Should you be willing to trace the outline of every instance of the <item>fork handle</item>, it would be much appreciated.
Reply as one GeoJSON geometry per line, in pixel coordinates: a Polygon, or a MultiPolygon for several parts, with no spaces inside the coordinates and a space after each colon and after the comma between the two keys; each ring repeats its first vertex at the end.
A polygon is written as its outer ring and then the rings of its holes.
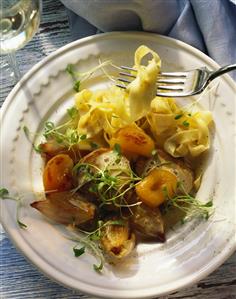
{"type": "Polygon", "coordinates": [[[210,81],[221,75],[223,75],[223,74],[231,71],[236,70],[236,64],[231,64],[233,65],[229,65],[222,67],[216,71],[212,72],[211,73],[209,79],[210,81]]]}

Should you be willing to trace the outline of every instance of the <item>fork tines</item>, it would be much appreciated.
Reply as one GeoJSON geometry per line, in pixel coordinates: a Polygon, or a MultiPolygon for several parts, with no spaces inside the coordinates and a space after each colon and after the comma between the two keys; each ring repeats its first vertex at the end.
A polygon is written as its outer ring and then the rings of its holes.
{"type": "MultiPolygon", "coordinates": [[[[182,91],[183,89],[183,85],[185,84],[188,72],[170,72],[172,73],[167,72],[163,72],[158,74],[157,79],[157,87],[159,90],[168,91],[166,90],[175,91],[182,91]]],[[[136,77],[134,73],[138,71],[130,67],[124,66],[119,67],[123,70],[126,70],[130,72],[122,72],[124,71],[119,72],[119,76],[124,76],[118,78],[118,82],[119,81],[126,84],[117,84],[117,86],[125,89],[127,84],[131,83],[131,79],[135,79],[136,77]],[[123,77],[127,77],[127,78],[128,79],[124,78],[123,77]]]]}

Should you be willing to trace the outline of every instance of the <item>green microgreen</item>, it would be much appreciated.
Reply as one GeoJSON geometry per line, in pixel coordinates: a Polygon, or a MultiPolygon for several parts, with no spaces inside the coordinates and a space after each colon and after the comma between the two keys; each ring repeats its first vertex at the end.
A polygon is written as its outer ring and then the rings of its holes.
{"type": "Polygon", "coordinates": [[[72,79],[76,81],[77,77],[77,72],[76,74],[75,68],[73,64],[68,64],[66,68],[66,72],[70,75],[71,75],[72,79]]]}
{"type": "Polygon", "coordinates": [[[84,134],[79,134],[77,128],[77,126],[78,110],[74,107],[67,109],[67,113],[70,118],[69,120],[62,124],[57,126],[52,122],[51,121],[47,121],[44,126],[44,132],[43,134],[47,141],[48,140],[55,140],[57,143],[62,144],[68,148],[69,149],[83,140],[86,140],[87,136],[84,134]]]}
{"type": "Polygon", "coordinates": [[[71,64],[68,64],[66,68],[66,72],[71,76],[73,81],[74,81],[73,85],[73,89],[77,92],[81,91],[80,90],[80,86],[81,82],[78,78],[79,77],[79,73],[75,71],[75,66],[71,64]]]}
{"type": "Polygon", "coordinates": [[[105,71],[104,67],[109,66],[107,65],[117,68],[110,60],[106,60],[108,61],[100,62],[99,60],[99,64],[93,68],[88,71],[84,72],[78,72],[73,64],[68,64],[66,68],[66,72],[70,75],[73,81],[74,81],[73,88],[76,92],[79,92],[81,83],[87,79],[94,74],[97,70],[101,69],[106,76],[107,77],[114,82],[116,81],[105,71]]]}
{"type": "Polygon", "coordinates": [[[87,136],[86,134],[82,134],[81,136],[80,134],[80,140],[86,140],[87,136]]]}
{"type": "Polygon", "coordinates": [[[101,272],[103,268],[103,264],[101,261],[99,265],[93,264],[93,269],[97,272],[101,272]]]}
{"type": "Polygon", "coordinates": [[[80,80],[78,80],[74,82],[73,89],[77,92],[81,91],[80,90],[80,84],[81,84],[80,80]]]}
{"type": "Polygon", "coordinates": [[[117,159],[115,159],[113,163],[108,163],[105,169],[101,169],[96,166],[92,164],[79,162],[75,165],[73,169],[73,173],[75,177],[79,174],[82,182],[75,190],[79,190],[85,183],[90,182],[90,186],[89,190],[96,194],[101,202],[100,206],[112,204],[116,206],[129,206],[126,202],[125,197],[128,192],[133,189],[136,183],[142,179],[134,174],[131,169],[124,167],[117,163],[117,159]]]}
{"type": "Polygon", "coordinates": [[[85,246],[78,248],[76,247],[79,245],[75,245],[73,248],[73,250],[75,257],[78,257],[84,254],[85,253],[85,249],[86,247],[85,246]]]}
{"type": "Polygon", "coordinates": [[[189,123],[187,120],[184,120],[182,124],[184,125],[182,126],[189,127],[190,124],[189,123]]]}
{"type": "Polygon", "coordinates": [[[120,219],[115,219],[117,220],[109,220],[105,222],[100,220],[97,223],[97,227],[94,231],[90,232],[79,229],[76,230],[83,234],[86,236],[81,236],[77,234],[76,233],[76,237],[70,238],[73,241],[78,243],[73,247],[74,257],[79,257],[85,253],[87,249],[91,251],[99,260],[99,265],[93,264],[93,269],[96,271],[101,272],[103,268],[104,264],[104,258],[102,250],[99,245],[98,241],[100,240],[103,235],[103,230],[106,226],[111,225],[121,225],[121,226],[125,225],[125,224],[124,220],[120,219]]]}
{"type": "Polygon", "coordinates": [[[177,185],[179,190],[181,190],[183,194],[181,195],[176,195],[175,197],[171,198],[167,197],[169,198],[163,206],[163,211],[166,213],[170,208],[175,207],[182,211],[185,215],[181,222],[184,223],[189,219],[193,218],[194,217],[200,217],[205,219],[206,221],[210,216],[212,212],[213,204],[213,203],[212,199],[205,203],[204,203],[200,201],[195,197],[189,194],[185,191],[182,183],[178,181],[177,185]]]}
{"type": "Polygon", "coordinates": [[[116,143],[114,146],[113,150],[116,154],[120,156],[121,154],[121,146],[120,145],[116,143]]]}
{"type": "Polygon", "coordinates": [[[20,228],[25,229],[27,228],[27,225],[22,222],[18,219],[17,222],[20,228]]]}
{"type": "Polygon", "coordinates": [[[205,219],[206,220],[210,217],[213,205],[213,201],[209,200],[207,203],[203,203],[194,197],[190,195],[179,195],[171,199],[171,204],[184,212],[186,216],[183,218],[184,222],[193,217],[201,217],[205,219]]]}
{"type": "Polygon", "coordinates": [[[183,115],[183,113],[179,114],[178,113],[175,117],[175,121],[176,120],[180,119],[183,115]]]}
{"type": "Polygon", "coordinates": [[[8,198],[9,194],[9,191],[5,188],[0,188],[0,197],[1,199],[5,199],[8,198]]]}
{"type": "Polygon", "coordinates": [[[98,149],[99,145],[96,143],[92,141],[90,141],[90,145],[93,150],[98,149]]]}
{"type": "Polygon", "coordinates": [[[17,205],[16,206],[16,221],[20,228],[24,229],[28,228],[26,227],[28,226],[21,221],[20,222],[19,215],[21,204],[21,200],[23,199],[19,196],[12,197],[9,192],[6,188],[0,188],[0,199],[4,200],[8,200],[7,199],[16,201],[17,205]]]}
{"type": "Polygon", "coordinates": [[[67,113],[71,119],[74,119],[78,117],[78,110],[74,107],[69,108],[67,109],[67,113]]]}
{"type": "Polygon", "coordinates": [[[23,130],[26,137],[30,142],[32,144],[33,148],[35,151],[35,152],[39,153],[43,152],[42,151],[40,147],[40,145],[35,145],[35,143],[31,141],[32,137],[30,137],[34,135],[32,134],[27,126],[23,126],[23,130]]]}

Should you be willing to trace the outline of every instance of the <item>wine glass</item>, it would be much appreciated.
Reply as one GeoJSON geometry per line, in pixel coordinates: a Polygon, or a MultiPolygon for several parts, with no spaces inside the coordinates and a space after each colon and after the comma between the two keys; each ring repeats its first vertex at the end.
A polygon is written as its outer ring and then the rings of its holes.
{"type": "Polygon", "coordinates": [[[9,63],[13,70],[16,82],[17,80],[18,82],[21,76],[18,65],[16,59],[15,52],[22,47],[31,40],[37,31],[40,23],[41,4],[41,0],[0,0],[0,55],[7,54],[9,63]]]}

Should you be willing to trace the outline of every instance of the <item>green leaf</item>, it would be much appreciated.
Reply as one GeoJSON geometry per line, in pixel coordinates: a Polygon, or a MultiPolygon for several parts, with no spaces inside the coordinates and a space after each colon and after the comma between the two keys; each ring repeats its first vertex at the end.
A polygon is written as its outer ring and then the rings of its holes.
{"type": "Polygon", "coordinates": [[[77,92],[81,91],[80,90],[80,80],[78,80],[74,82],[74,84],[73,89],[77,92]]]}
{"type": "Polygon", "coordinates": [[[100,182],[97,186],[98,191],[101,191],[106,184],[104,182],[100,182]]]}
{"type": "Polygon", "coordinates": [[[124,226],[125,224],[124,220],[120,220],[122,219],[118,220],[112,220],[108,221],[108,223],[109,225],[113,225],[124,226]]]}
{"type": "Polygon", "coordinates": [[[72,64],[68,64],[66,68],[67,73],[70,75],[71,75],[72,79],[75,81],[77,77],[76,71],[74,65],[72,64]]]}
{"type": "Polygon", "coordinates": [[[33,143],[33,148],[35,152],[40,153],[42,153],[42,149],[40,144],[38,145],[34,145],[33,143]]]}
{"type": "Polygon", "coordinates": [[[85,140],[87,137],[87,135],[83,134],[85,135],[80,135],[80,140],[85,140]]]}
{"type": "Polygon", "coordinates": [[[25,134],[25,135],[32,144],[34,151],[38,153],[41,153],[42,151],[39,144],[37,147],[34,143],[31,142],[31,141],[29,137],[30,137],[30,132],[27,126],[23,126],[23,128],[22,128],[25,134]]]}
{"type": "Polygon", "coordinates": [[[92,241],[96,241],[100,240],[101,236],[100,236],[99,232],[97,232],[95,233],[90,236],[90,240],[92,241]]]}
{"type": "Polygon", "coordinates": [[[77,130],[70,128],[68,128],[66,132],[65,136],[70,144],[77,144],[79,140],[79,136],[77,130]]]}
{"type": "Polygon", "coordinates": [[[189,125],[189,122],[185,120],[185,122],[184,120],[182,124],[186,127],[190,126],[189,125]]]}
{"type": "Polygon", "coordinates": [[[23,126],[23,130],[27,138],[28,137],[29,137],[30,132],[27,126],[23,126]]]}
{"type": "Polygon", "coordinates": [[[209,218],[209,212],[206,211],[205,215],[204,216],[205,220],[208,220],[209,218]]]}
{"type": "Polygon", "coordinates": [[[114,146],[113,150],[117,155],[121,155],[121,149],[120,145],[116,143],[114,146]]]}
{"type": "Polygon", "coordinates": [[[67,112],[70,117],[70,118],[75,119],[78,115],[78,110],[74,107],[70,107],[72,108],[68,108],[67,111],[67,112]]]}
{"type": "Polygon", "coordinates": [[[89,192],[95,193],[99,190],[98,189],[96,185],[91,185],[93,186],[90,186],[88,190],[89,190],[89,192]]]}
{"type": "Polygon", "coordinates": [[[0,197],[1,199],[5,199],[7,195],[8,196],[9,195],[9,191],[5,188],[0,188],[0,197]]]}
{"type": "Polygon", "coordinates": [[[53,130],[55,127],[54,123],[50,121],[47,121],[45,124],[45,129],[46,131],[53,130]]]}
{"type": "Polygon", "coordinates": [[[78,248],[74,247],[73,250],[75,257],[78,257],[85,253],[85,246],[84,246],[80,248],[78,248]]]}
{"type": "Polygon", "coordinates": [[[28,228],[26,227],[28,226],[19,220],[17,220],[17,222],[20,227],[20,228],[24,229],[28,228]]]}
{"type": "Polygon", "coordinates": [[[180,119],[183,115],[184,114],[177,114],[174,119],[176,120],[180,119]]]}
{"type": "Polygon", "coordinates": [[[100,272],[102,271],[103,267],[103,262],[101,261],[99,265],[93,264],[93,267],[95,271],[100,272]]]}
{"type": "Polygon", "coordinates": [[[75,73],[74,69],[74,66],[72,64],[68,64],[66,68],[66,72],[71,75],[74,76],[74,71],[75,73]]]}
{"type": "Polygon", "coordinates": [[[213,205],[213,201],[211,200],[209,201],[203,206],[208,207],[212,207],[213,205]]]}
{"type": "Polygon", "coordinates": [[[94,143],[95,142],[90,142],[90,145],[92,149],[97,149],[99,147],[98,144],[94,143]]]}

